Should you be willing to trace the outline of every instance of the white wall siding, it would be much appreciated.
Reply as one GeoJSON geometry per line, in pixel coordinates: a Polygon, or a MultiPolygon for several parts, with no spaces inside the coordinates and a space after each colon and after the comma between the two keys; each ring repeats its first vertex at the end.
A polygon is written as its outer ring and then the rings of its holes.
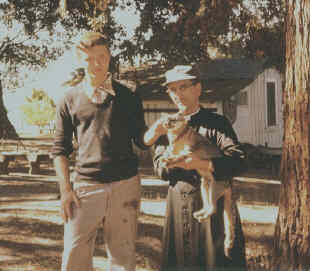
{"type": "MultiPolygon", "coordinates": [[[[237,118],[233,125],[240,142],[245,142],[257,145],[266,145],[269,147],[281,147],[283,138],[283,113],[282,94],[283,90],[282,85],[282,75],[275,69],[267,69],[257,77],[251,84],[240,91],[246,91],[248,96],[248,105],[241,105],[237,106],[237,118]],[[276,125],[268,128],[267,119],[267,96],[266,83],[269,82],[275,82],[276,88],[276,125]]],[[[218,113],[223,114],[222,101],[217,102],[218,113]]]]}
{"type": "Polygon", "coordinates": [[[236,131],[241,142],[247,142],[256,145],[266,145],[269,147],[282,147],[283,126],[282,105],[282,79],[280,73],[274,69],[268,69],[259,75],[253,83],[241,91],[248,91],[248,106],[238,106],[237,111],[237,119],[233,125],[233,126],[236,131]],[[275,82],[276,86],[276,126],[268,127],[267,122],[267,95],[266,84],[268,81],[275,82]]]}
{"type": "Polygon", "coordinates": [[[237,119],[233,126],[237,134],[238,138],[240,142],[248,142],[251,135],[250,133],[251,131],[251,124],[249,116],[249,110],[248,106],[238,106],[237,109],[237,119]]]}

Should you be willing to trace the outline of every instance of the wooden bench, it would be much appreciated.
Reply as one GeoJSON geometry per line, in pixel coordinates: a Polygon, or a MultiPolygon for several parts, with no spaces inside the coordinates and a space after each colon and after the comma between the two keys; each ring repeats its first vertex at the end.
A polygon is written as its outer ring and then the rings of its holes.
{"type": "Polygon", "coordinates": [[[52,160],[51,154],[46,152],[42,152],[12,151],[3,151],[1,152],[0,153],[0,174],[8,174],[9,172],[8,166],[10,161],[14,161],[17,159],[27,160],[29,165],[29,169],[28,173],[31,175],[32,174],[36,174],[40,173],[40,166],[42,162],[48,162],[52,160]]]}

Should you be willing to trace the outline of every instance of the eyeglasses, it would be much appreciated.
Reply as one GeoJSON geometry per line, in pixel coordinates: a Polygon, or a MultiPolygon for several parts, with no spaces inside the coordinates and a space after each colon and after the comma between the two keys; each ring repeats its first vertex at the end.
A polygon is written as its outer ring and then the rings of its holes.
{"type": "Polygon", "coordinates": [[[167,91],[166,89],[167,93],[171,92],[172,93],[176,93],[178,90],[182,92],[191,88],[192,86],[193,88],[193,84],[191,83],[185,83],[177,87],[168,87],[167,91]]]}

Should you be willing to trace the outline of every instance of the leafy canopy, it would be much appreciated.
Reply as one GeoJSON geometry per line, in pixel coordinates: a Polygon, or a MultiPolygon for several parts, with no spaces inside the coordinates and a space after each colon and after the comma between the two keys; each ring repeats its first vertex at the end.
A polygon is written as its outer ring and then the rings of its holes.
{"type": "MultiPolygon", "coordinates": [[[[74,5],[80,4],[83,10],[88,11],[88,15],[94,24],[90,27],[95,30],[106,30],[112,27],[112,20],[111,11],[118,8],[137,11],[141,17],[140,25],[136,28],[134,37],[130,39],[118,40],[119,58],[131,62],[135,57],[151,59],[157,57],[161,62],[173,64],[180,63],[188,63],[200,61],[208,61],[216,51],[216,56],[234,56],[267,57],[279,67],[283,67],[284,57],[284,20],[285,8],[282,0],[163,0],[60,0],[60,4],[64,5],[69,15],[74,13],[74,5]]],[[[117,28],[116,32],[122,30],[117,28]]]]}
{"type": "MultiPolygon", "coordinates": [[[[0,1],[0,19],[3,26],[0,36],[0,62],[3,66],[1,77],[6,87],[10,84],[19,84],[17,79],[20,75],[21,67],[34,68],[45,66],[52,60],[57,58],[72,45],[72,40],[80,29],[90,29],[103,32],[109,37],[116,62],[128,61],[133,64],[135,59],[144,60],[154,59],[159,62],[167,64],[188,63],[202,61],[206,61],[215,56],[235,56],[268,57],[278,66],[283,65],[284,60],[284,7],[283,0],[155,0],[8,0],[0,1]],[[126,33],[124,28],[115,22],[114,13],[117,9],[134,11],[140,15],[140,23],[136,29],[132,38],[126,38],[126,33]]],[[[131,19],[129,14],[127,19],[129,24],[131,19]]]]}

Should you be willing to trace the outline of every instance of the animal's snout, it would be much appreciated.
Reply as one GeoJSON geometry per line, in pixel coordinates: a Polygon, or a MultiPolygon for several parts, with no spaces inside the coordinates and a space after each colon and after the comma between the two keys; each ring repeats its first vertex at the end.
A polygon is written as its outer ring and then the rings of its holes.
{"type": "Polygon", "coordinates": [[[166,126],[166,128],[170,129],[174,127],[175,127],[178,122],[178,120],[176,119],[168,119],[165,124],[166,126]]]}
{"type": "Polygon", "coordinates": [[[183,116],[176,114],[178,115],[174,115],[170,116],[165,120],[164,125],[167,129],[171,129],[175,128],[180,127],[187,124],[187,122],[183,116]]]}

